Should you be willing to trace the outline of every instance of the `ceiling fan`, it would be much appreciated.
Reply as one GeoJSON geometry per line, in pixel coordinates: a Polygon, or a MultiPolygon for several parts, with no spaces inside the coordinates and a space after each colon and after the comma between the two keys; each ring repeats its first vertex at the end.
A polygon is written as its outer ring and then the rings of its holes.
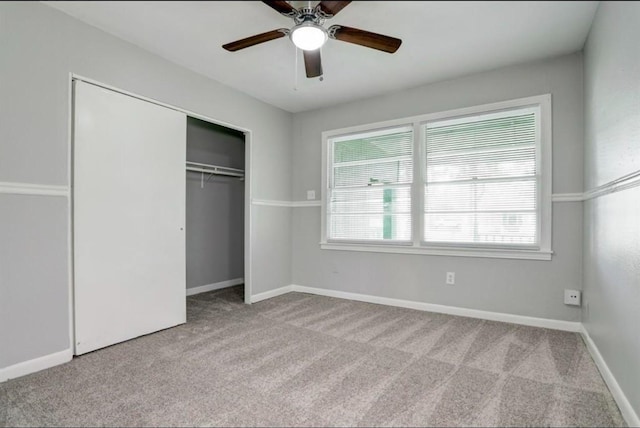
{"type": "Polygon", "coordinates": [[[332,18],[352,1],[320,1],[314,8],[308,7],[297,9],[285,0],[275,1],[262,1],[268,6],[285,16],[292,18],[295,24],[291,29],[282,28],[259,34],[229,43],[222,46],[225,50],[233,52],[262,43],[280,38],[288,35],[294,44],[303,51],[306,74],[309,79],[323,75],[320,48],[329,38],[359,45],[389,53],[395,53],[402,43],[400,39],[341,25],[332,25],[326,30],[323,26],[325,20],[332,18]]]}

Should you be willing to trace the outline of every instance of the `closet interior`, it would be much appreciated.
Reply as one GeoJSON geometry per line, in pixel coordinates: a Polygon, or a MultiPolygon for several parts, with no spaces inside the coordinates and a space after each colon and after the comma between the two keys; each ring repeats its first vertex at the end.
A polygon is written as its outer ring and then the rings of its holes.
{"type": "Polygon", "coordinates": [[[242,132],[187,116],[186,169],[186,278],[187,295],[191,295],[224,288],[244,285],[244,206],[245,136],[242,132]]]}

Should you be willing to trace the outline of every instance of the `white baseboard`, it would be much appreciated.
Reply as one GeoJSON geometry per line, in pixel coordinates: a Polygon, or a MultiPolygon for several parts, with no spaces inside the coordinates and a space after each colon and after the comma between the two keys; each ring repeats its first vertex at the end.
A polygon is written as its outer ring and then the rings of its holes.
{"type": "Polygon", "coordinates": [[[629,427],[640,427],[640,418],[632,407],[623,391],[605,361],[595,343],[591,338],[583,324],[581,332],[588,350],[592,357],[619,408],[624,419],[629,427]]]}
{"type": "Polygon", "coordinates": [[[275,297],[294,291],[292,285],[288,285],[290,286],[286,286],[271,290],[251,296],[251,303],[256,303],[263,300],[269,299],[275,297]]]}
{"type": "Polygon", "coordinates": [[[219,282],[186,289],[186,295],[189,296],[206,292],[221,289],[239,285],[244,283],[244,278],[238,278],[219,282]]]}
{"type": "Polygon", "coordinates": [[[71,349],[62,351],[19,363],[0,369],[0,382],[2,382],[30,374],[71,361],[73,355],[71,349]]]}
{"type": "Polygon", "coordinates": [[[292,291],[301,292],[358,301],[412,309],[467,317],[525,325],[574,332],[581,332],[581,323],[566,321],[532,317],[472,309],[450,306],[405,300],[353,293],[296,285],[291,285],[292,291]]]}

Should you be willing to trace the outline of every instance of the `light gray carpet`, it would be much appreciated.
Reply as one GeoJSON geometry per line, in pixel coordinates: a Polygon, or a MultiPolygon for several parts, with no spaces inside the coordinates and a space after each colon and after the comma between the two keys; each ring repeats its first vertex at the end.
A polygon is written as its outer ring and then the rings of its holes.
{"type": "Polygon", "coordinates": [[[0,425],[13,426],[336,426],[619,426],[625,423],[579,335],[555,331],[302,294],[292,293],[248,306],[241,304],[241,286],[188,298],[188,323],[76,358],[70,363],[0,384],[0,425]]]}

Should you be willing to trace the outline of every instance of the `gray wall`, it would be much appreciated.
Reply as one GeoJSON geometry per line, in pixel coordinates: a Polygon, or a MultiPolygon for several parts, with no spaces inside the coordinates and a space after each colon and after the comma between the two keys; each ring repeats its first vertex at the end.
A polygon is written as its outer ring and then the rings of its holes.
{"type": "MultiPolygon", "coordinates": [[[[204,187],[201,187],[201,172],[187,172],[186,195],[186,276],[187,288],[191,288],[244,277],[244,182],[234,177],[219,175],[204,175],[204,187]]],[[[187,117],[187,161],[244,169],[244,137],[242,133],[196,119],[187,117]]]]}
{"type": "MultiPolygon", "coordinates": [[[[584,207],[584,294],[583,323],[637,414],[640,414],[640,342],[638,330],[640,321],[640,186],[586,201],[584,207]]],[[[585,188],[590,189],[640,170],[640,50],[637,45],[640,38],[640,2],[601,2],[585,48],[585,124],[586,128],[585,173],[585,188]]]]}
{"type": "Polygon", "coordinates": [[[68,258],[66,250],[67,240],[67,199],[61,197],[0,194],[0,368],[23,359],[25,350],[40,349],[45,354],[65,349],[65,345],[69,330],[67,319],[68,296],[67,291],[67,266],[68,258]]]}
{"type": "MultiPolygon", "coordinates": [[[[285,200],[290,198],[291,175],[290,134],[292,115],[172,63],[37,2],[0,2],[0,181],[69,186],[67,157],[68,149],[69,73],[75,73],[212,118],[252,130],[252,193],[255,198],[285,200]]],[[[2,299],[0,337],[0,368],[70,348],[69,335],[67,253],[69,249],[66,240],[68,215],[65,197],[0,195],[2,218],[0,249],[0,295],[2,299]]],[[[291,284],[290,245],[290,209],[254,206],[252,261],[253,294],[291,284]]]]}
{"type": "MultiPolygon", "coordinates": [[[[552,244],[555,254],[552,261],[539,261],[351,252],[320,249],[320,208],[295,208],[293,214],[292,243],[292,277],[294,284],[394,298],[560,320],[580,321],[580,309],[562,304],[564,288],[581,288],[582,270],[582,208],[580,203],[554,203],[552,244]],[[456,271],[456,286],[445,286],[446,271],[456,271]]],[[[553,106],[553,193],[581,192],[583,171],[582,56],[578,53],[549,60],[504,68],[324,109],[295,114],[293,125],[293,172],[292,193],[294,200],[304,200],[308,189],[320,194],[321,185],[321,131],[535,95],[551,93],[553,106]]]]}

